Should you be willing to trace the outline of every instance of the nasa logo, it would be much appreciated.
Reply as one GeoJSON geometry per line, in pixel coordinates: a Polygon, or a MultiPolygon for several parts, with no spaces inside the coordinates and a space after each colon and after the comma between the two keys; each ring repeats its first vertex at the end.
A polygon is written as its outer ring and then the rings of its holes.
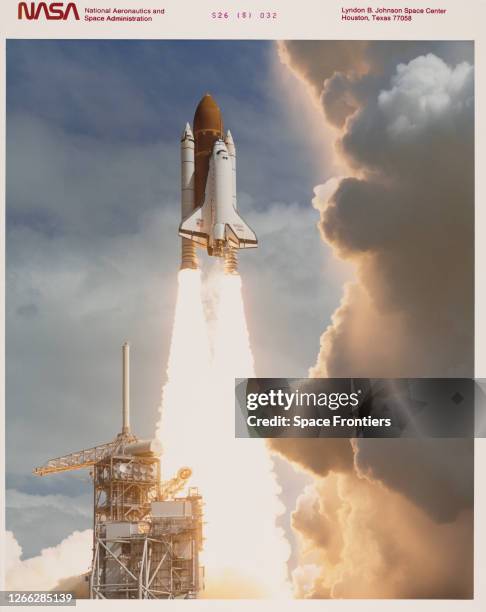
{"type": "Polygon", "coordinates": [[[76,20],[80,19],[77,7],[75,3],[70,1],[65,7],[63,2],[58,2],[49,3],[43,2],[37,3],[33,2],[20,2],[18,6],[18,19],[37,20],[42,16],[48,20],[67,20],[71,14],[76,20]]]}

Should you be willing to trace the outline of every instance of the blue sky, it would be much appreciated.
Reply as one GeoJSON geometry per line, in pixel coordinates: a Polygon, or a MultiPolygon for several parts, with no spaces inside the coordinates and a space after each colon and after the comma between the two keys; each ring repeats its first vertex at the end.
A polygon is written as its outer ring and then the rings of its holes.
{"type": "MultiPolygon", "coordinates": [[[[162,141],[176,143],[186,121],[191,121],[194,108],[204,93],[208,90],[222,107],[225,122],[234,132],[239,151],[239,189],[256,193],[262,206],[281,198],[303,202],[311,197],[315,169],[310,165],[293,163],[305,150],[305,138],[295,139],[295,126],[287,125],[280,92],[276,91],[270,63],[275,59],[274,43],[259,41],[8,41],[7,106],[9,115],[20,113],[36,117],[53,129],[80,140],[95,139],[117,146],[158,144],[162,141]],[[265,174],[260,170],[262,157],[266,157],[265,174]],[[288,149],[288,155],[275,155],[276,149],[284,153],[288,149]],[[244,154],[254,149],[254,155],[244,154]],[[268,133],[270,138],[261,138],[268,133]]],[[[175,195],[176,184],[161,185],[164,195],[175,195]]],[[[12,205],[7,212],[15,220],[17,211],[12,205]]],[[[177,169],[178,157],[170,157],[170,165],[177,169]]]]}
{"type": "MultiPolygon", "coordinates": [[[[274,43],[255,41],[74,41],[9,40],[7,46],[7,478],[8,496],[7,521],[28,557],[47,545],[54,545],[73,530],[89,527],[90,487],[87,474],[58,475],[41,479],[31,475],[32,468],[50,458],[112,439],[119,429],[120,384],[119,351],[125,338],[132,342],[132,396],[134,429],[139,436],[152,436],[165,372],[174,308],[179,250],[179,138],[186,121],[191,121],[197,101],[208,91],[213,94],[235,139],[238,159],[237,189],[241,213],[261,238],[259,251],[240,257],[249,325],[259,375],[302,376],[315,361],[320,335],[339,299],[341,280],[335,273],[316,229],[318,214],[311,206],[313,186],[322,180],[314,146],[310,146],[303,113],[288,101],[289,93],[277,75],[288,70],[279,63],[274,43]],[[48,497],[49,493],[62,496],[62,501],[48,497]]],[[[288,73],[293,88],[302,85],[288,73]]]]}

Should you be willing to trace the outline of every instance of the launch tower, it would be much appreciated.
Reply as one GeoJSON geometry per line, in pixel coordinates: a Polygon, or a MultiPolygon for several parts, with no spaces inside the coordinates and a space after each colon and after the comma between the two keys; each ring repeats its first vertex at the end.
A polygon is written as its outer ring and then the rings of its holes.
{"type": "Polygon", "coordinates": [[[41,476],[54,473],[91,467],[94,489],[93,561],[89,578],[91,599],[152,599],[195,598],[203,587],[203,572],[199,564],[199,553],[202,547],[202,499],[195,487],[189,487],[186,495],[180,495],[191,475],[190,468],[182,467],[175,477],[162,482],[160,462],[161,448],[158,440],[141,440],[131,433],[129,417],[129,344],[124,343],[122,353],[122,406],[123,424],[121,433],[111,442],[53,459],[34,470],[34,474],[41,476]]]}

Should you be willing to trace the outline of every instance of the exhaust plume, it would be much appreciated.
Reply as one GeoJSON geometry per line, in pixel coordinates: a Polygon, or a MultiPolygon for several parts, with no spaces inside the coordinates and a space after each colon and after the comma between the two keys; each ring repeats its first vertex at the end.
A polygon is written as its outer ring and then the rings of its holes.
{"type": "Polygon", "coordinates": [[[199,487],[204,500],[205,542],[202,559],[206,569],[206,589],[202,596],[233,598],[278,597],[289,596],[286,562],[289,552],[282,530],[276,527],[276,519],[283,510],[278,498],[279,493],[270,456],[262,440],[248,440],[234,439],[234,378],[254,376],[254,369],[241,292],[241,278],[237,275],[224,275],[219,265],[212,273],[205,288],[206,302],[206,318],[202,310],[200,273],[189,270],[180,273],[174,328],[168,367],[168,380],[164,388],[158,434],[164,446],[164,474],[171,473],[187,463],[193,470],[192,482],[199,487]],[[196,342],[204,342],[199,360],[192,355],[188,365],[187,354],[196,342]]]}

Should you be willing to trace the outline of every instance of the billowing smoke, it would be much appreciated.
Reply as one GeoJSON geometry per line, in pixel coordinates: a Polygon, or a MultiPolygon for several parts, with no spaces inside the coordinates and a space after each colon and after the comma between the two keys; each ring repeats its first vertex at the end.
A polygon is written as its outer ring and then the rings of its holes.
{"type": "Polygon", "coordinates": [[[374,72],[357,77],[354,71],[338,72],[322,79],[322,104],[328,118],[341,129],[337,141],[339,151],[351,168],[352,175],[316,189],[314,204],[321,213],[321,232],[338,256],[353,261],[359,281],[347,291],[331,325],[322,338],[320,356],[312,374],[384,376],[407,372],[407,376],[458,376],[471,374],[473,354],[473,259],[474,255],[473,160],[473,68],[467,60],[451,66],[432,52],[405,63],[397,63],[387,82],[374,72]],[[339,106],[340,118],[336,117],[335,105],[339,106]]]}
{"type": "Polygon", "coordinates": [[[321,477],[327,476],[331,472],[348,472],[353,470],[354,462],[354,455],[352,447],[347,439],[326,439],[325,452],[323,452],[322,439],[307,439],[297,438],[293,439],[277,438],[269,440],[272,450],[288,459],[301,468],[310,472],[314,475],[321,477]]]}
{"type": "Polygon", "coordinates": [[[299,568],[293,573],[297,597],[334,598],[461,598],[472,594],[473,581],[472,532],[470,528],[472,509],[464,510],[453,523],[437,523],[418,507],[402,496],[377,483],[373,484],[352,474],[344,475],[333,474],[307,488],[300,497],[292,518],[293,527],[298,532],[301,547],[299,568]],[[456,555],[464,562],[458,565],[456,555]]]}
{"type": "Polygon", "coordinates": [[[202,285],[199,271],[185,270],[179,274],[179,288],[168,368],[168,380],[164,388],[158,435],[164,447],[163,464],[164,477],[170,477],[184,464],[194,469],[191,484],[199,486],[204,502],[204,534],[205,540],[202,562],[205,567],[206,589],[202,596],[213,598],[252,598],[289,596],[286,562],[290,551],[282,530],[276,526],[277,517],[283,510],[270,456],[263,440],[234,439],[234,378],[254,377],[254,367],[243,305],[240,276],[225,276],[219,265],[202,285]],[[203,293],[205,298],[205,311],[202,305],[203,293]]]}
{"type": "Polygon", "coordinates": [[[39,555],[25,560],[21,559],[22,550],[11,531],[7,531],[5,541],[6,575],[6,589],[11,590],[52,590],[60,584],[70,586],[68,590],[80,593],[86,591],[79,586],[84,582],[84,574],[89,571],[91,562],[92,530],[86,530],[82,532],[75,531],[56,546],[43,549],[39,555]]]}
{"type": "MultiPolygon", "coordinates": [[[[335,128],[337,153],[343,173],[316,187],[313,204],[320,212],[319,231],[336,256],[353,264],[356,278],[344,287],[342,300],[323,336],[316,364],[310,370],[310,376],[353,377],[473,376],[474,189],[473,136],[474,91],[473,86],[472,45],[465,43],[293,41],[279,44],[280,60],[308,85],[309,94],[322,105],[323,119],[335,128]]],[[[473,442],[465,440],[368,440],[358,441],[272,441],[272,447],[298,467],[318,476],[299,498],[292,522],[299,541],[298,565],[293,574],[297,597],[470,597],[472,593],[472,562],[473,442]]]]}

